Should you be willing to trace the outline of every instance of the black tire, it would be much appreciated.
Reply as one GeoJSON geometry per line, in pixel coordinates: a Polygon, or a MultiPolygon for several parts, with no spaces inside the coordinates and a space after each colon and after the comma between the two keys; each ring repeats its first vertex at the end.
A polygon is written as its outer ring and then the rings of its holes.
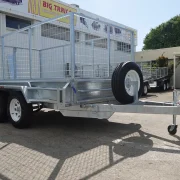
{"type": "Polygon", "coordinates": [[[168,129],[169,134],[174,135],[177,133],[177,125],[170,125],[169,124],[168,129]]]}
{"type": "Polygon", "coordinates": [[[170,88],[170,83],[168,81],[166,84],[166,89],[169,90],[170,88]]]}
{"type": "Polygon", "coordinates": [[[32,121],[31,122],[32,110],[32,105],[27,103],[24,98],[22,94],[18,92],[17,92],[13,93],[13,94],[9,96],[8,101],[7,111],[8,117],[13,126],[20,129],[27,128],[31,125],[32,121]],[[10,104],[13,99],[14,99],[18,100],[21,108],[21,115],[19,120],[17,121],[13,120],[13,119],[10,112],[10,104]]]}
{"type": "Polygon", "coordinates": [[[166,91],[167,89],[166,83],[164,81],[161,88],[163,90],[161,91],[166,91]]]}
{"type": "Polygon", "coordinates": [[[118,94],[118,89],[116,87],[116,83],[118,74],[117,74],[119,70],[120,68],[121,70],[121,68],[124,63],[125,62],[121,63],[115,68],[115,69],[112,76],[111,86],[112,88],[113,94],[118,94]]]}
{"type": "Polygon", "coordinates": [[[143,91],[142,95],[145,96],[147,96],[148,92],[148,85],[145,84],[143,87],[143,91]]]}
{"type": "Polygon", "coordinates": [[[4,92],[0,92],[0,123],[1,123],[7,122],[8,117],[7,114],[7,109],[8,95],[4,92]]]}
{"type": "Polygon", "coordinates": [[[125,83],[124,83],[126,75],[130,70],[133,70],[138,74],[140,82],[140,87],[138,93],[139,98],[142,94],[143,90],[143,76],[141,71],[139,67],[136,63],[132,62],[124,62],[126,63],[122,63],[119,65],[117,67],[114,71],[112,76],[111,87],[112,85],[112,90],[113,94],[117,101],[121,103],[122,104],[129,104],[134,102],[134,97],[128,94],[125,88],[125,83]]]}

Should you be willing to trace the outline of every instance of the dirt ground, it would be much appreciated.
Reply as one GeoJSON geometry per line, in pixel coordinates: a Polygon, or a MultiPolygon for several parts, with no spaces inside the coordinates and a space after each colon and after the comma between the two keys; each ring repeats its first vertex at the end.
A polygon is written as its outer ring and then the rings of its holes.
{"type": "MultiPolygon", "coordinates": [[[[44,110],[36,114],[32,118],[34,122],[33,126],[29,129],[23,130],[16,129],[9,124],[0,124],[0,179],[7,180],[29,180],[33,179],[42,180],[52,180],[56,179],[67,180],[83,179],[122,180],[170,180],[180,180],[180,131],[174,136],[170,136],[167,131],[167,126],[172,123],[172,116],[166,115],[121,114],[116,113],[108,120],[87,119],[73,118],[66,118],[57,112],[44,110]]],[[[172,101],[172,92],[164,93],[150,93],[147,98],[151,100],[168,101],[172,101]]]]}

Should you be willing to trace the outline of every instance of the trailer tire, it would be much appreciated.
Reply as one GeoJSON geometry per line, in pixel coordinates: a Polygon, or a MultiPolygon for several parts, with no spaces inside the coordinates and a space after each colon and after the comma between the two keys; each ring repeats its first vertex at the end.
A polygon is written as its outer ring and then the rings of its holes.
{"type": "Polygon", "coordinates": [[[0,123],[2,123],[6,122],[8,118],[7,113],[7,107],[8,95],[6,93],[2,92],[0,92],[0,123]]]}
{"type": "Polygon", "coordinates": [[[117,67],[114,71],[112,77],[111,85],[113,94],[117,101],[121,103],[122,104],[128,104],[133,103],[134,99],[134,87],[129,83],[132,81],[138,81],[138,94],[139,98],[142,94],[143,90],[143,78],[142,73],[139,67],[136,63],[132,62],[124,62],[126,63],[122,63],[119,65],[117,67]]]}
{"type": "Polygon", "coordinates": [[[168,90],[167,89],[167,85],[164,81],[162,87],[163,92],[164,91],[168,90]]]}
{"type": "Polygon", "coordinates": [[[169,134],[174,135],[177,133],[177,127],[179,126],[175,125],[170,125],[169,124],[168,129],[169,134]]]}
{"type": "Polygon", "coordinates": [[[25,99],[21,93],[17,92],[16,92],[9,96],[8,101],[7,112],[8,110],[8,117],[13,126],[20,129],[27,128],[31,125],[32,105],[27,103],[25,99]]]}
{"type": "Polygon", "coordinates": [[[118,74],[117,75],[118,72],[121,68],[124,63],[125,62],[123,62],[119,64],[115,69],[112,76],[111,85],[114,96],[116,94],[118,94],[118,89],[116,88],[117,84],[115,83],[119,80],[117,80],[118,74]]]}
{"type": "Polygon", "coordinates": [[[144,84],[143,91],[142,95],[145,96],[147,96],[148,92],[148,85],[144,84]]]}

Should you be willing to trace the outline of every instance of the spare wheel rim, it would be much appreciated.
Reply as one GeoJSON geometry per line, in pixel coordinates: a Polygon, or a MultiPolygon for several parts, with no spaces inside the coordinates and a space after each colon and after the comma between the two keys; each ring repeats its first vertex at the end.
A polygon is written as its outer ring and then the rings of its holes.
{"type": "Polygon", "coordinates": [[[138,73],[134,70],[129,70],[131,71],[128,71],[125,77],[124,86],[125,84],[125,89],[128,94],[128,95],[133,96],[134,96],[134,84],[133,86],[132,82],[135,81],[138,83],[138,92],[140,88],[140,78],[138,73]]]}
{"type": "Polygon", "coordinates": [[[9,112],[10,110],[10,115],[13,121],[18,122],[20,120],[21,116],[22,109],[21,108],[20,102],[16,99],[12,99],[10,103],[9,112]]]}

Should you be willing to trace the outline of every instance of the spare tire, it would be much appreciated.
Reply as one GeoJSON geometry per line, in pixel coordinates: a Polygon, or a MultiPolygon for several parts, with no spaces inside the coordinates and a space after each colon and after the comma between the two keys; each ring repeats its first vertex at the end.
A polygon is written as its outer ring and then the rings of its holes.
{"type": "Polygon", "coordinates": [[[134,102],[134,86],[130,83],[133,81],[137,81],[138,83],[138,94],[139,98],[142,94],[143,90],[143,76],[141,71],[139,67],[136,63],[132,62],[126,62],[118,65],[115,69],[113,73],[111,82],[112,90],[113,93],[116,100],[122,104],[129,104],[134,102]]]}

